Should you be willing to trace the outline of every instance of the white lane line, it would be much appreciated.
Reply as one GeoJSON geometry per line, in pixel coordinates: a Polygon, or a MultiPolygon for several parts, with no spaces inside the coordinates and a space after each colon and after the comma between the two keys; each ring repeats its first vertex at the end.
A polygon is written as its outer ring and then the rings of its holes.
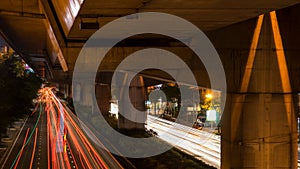
{"type": "MultiPolygon", "coordinates": [[[[15,145],[24,127],[27,121],[28,117],[29,116],[27,116],[24,123],[23,124],[14,142],[10,149],[9,153],[7,154],[9,155],[4,154],[3,157],[6,156],[6,157],[3,163],[2,163],[2,161],[1,159],[0,164],[1,162],[2,164],[1,168],[2,169],[4,168],[4,166],[6,163],[15,145]]],[[[6,150],[5,154],[7,152],[6,150]]]]}

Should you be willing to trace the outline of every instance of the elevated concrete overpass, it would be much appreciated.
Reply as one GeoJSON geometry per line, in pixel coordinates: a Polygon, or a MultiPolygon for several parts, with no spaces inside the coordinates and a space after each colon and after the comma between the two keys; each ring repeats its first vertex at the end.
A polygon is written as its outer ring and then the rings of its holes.
{"type": "MultiPolygon", "coordinates": [[[[215,30],[240,22],[256,17],[261,14],[270,12],[270,11],[287,7],[298,3],[298,0],[278,1],[275,2],[270,0],[260,2],[246,1],[237,2],[233,0],[229,1],[224,1],[218,0],[209,2],[202,0],[194,0],[186,2],[180,1],[175,1],[171,3],[166,0],[161,1],[151,0],[133,0],[125,3],[120,0],[107,1],[95,0],[75,0],[71,1],[65,0],[54,0],[50,1],[44,0],[5,0],[0,2],[1,33],[10,44],[36,69],[45,69],[47,73],[47,78],[53,78],[53,73],[58,71],[67,72],[71,72],[78,54],[81,48],[86,41],[98,28],[119,17],[138,12],[163,12],[173,14],[188,20],[204,31],[210,31],[215,30]]],[[[135,46],[139,43],[131,43],[131,46],[135,46]]]]}
{"type": "MultiPolygon", "coordinates": [[[[172,2],[165,0],[150,0],[146,1],[136,0],[127,1],[117,0],[110,1],[96,0],[2,0],[0,4],[0,28],[1,34],[20,55],[38,72],[45,75],[48,80],[59,83],[61,90],[70,93],[70,86],[72,73],[76,59],[82,47],[87,40],[96,30],[114,19],[130,14],[150,11],[170,13],[188,20],[207,33],[208,36],[219,53],[225,69],[227,84],[227,100],[225,110],[222,117],[222,168],[296,168],[297,162],[297,137],[296,118],[298,111],[298,100],[297,95],[300,90],[300,66],[299,62],[300,44],[299,34],[300,30],[299,0],[273,1],[237,1],[231,0],[225,1],[217,0],[211,1],[197,0],[183,1],[179,0],[172,2]]],[[[104,78],[95,92],[99,91],[100,107],[107,110],[109,98],[107,94],[109,81],[111,73],[119,62],[129,54],[149,46],[163,48],[173,52],[182,58],[191,68],[200,86],[210,87],[206,72],[200,61],[195,61],[195,56],[187,47],[173,39],[161,36],[146,35],[133,37],[122,42],[111,51],[101,66],[104,78]]],[[[171,78],[158,72],[150,71],[146,73],[150,79],[163,80],[168,80],[171,78]]],[[[78,100],[88,105],[91,101],[84,96],[73,96],[78,100]]],[[[89,91],[89,87],[79,84],[79,88],[82,88],[82,95],[89,91]]],[[[143,80],[135,82],[144,87],[143,80]]],[[[143,100],[138,103],[143,105],[143,100]]]]}

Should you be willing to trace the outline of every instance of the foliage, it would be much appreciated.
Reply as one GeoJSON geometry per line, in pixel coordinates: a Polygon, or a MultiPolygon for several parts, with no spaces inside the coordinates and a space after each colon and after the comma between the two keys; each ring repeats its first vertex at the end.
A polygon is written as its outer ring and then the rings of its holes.
{"type": "Polygon", "coordinates": [[[162,88],[161,89],[166,95],[168,101],[172,101],[173,98],[175,98],[179,100],[180,100],[180,91],[178,86],[176,85],[172,85],[172,86],[168,84],[163,84],[162,88]]]}
{"type": "Polygon", "coordinates": [[[178,103],[178,107],[176,109],[174,113],[173,111],[173,117],[177,117],[181,106],[181,99],[180,90],[177,84],[172,85],[168,84],[163,84],[162,88],[160,89],[166,94],[167,100],[167,101],[172,102],[173,102],[175,98],[177,103],[178,103]]]}
{"type": "Polygon", "coordinates": [[[5,132],[5,128],[12,122],[16,119],[21,117],[25,114],[29,112],[29,108],[32,107],[32,101],[36,96],[38,90],[42,82],[40,78],[35,74],[31,72],[26,72],[25,68],[25,64],[23,60],[17,55],[13,54],[6,54],[2,55],[0,65],[0,73],[1,71],[0,78],[0,110],[1,116],[0,125],[1,133],[5,132]]]}
{"type": "Polygon", "coordinates": [[[201,110],[199,114],[201,116],[205,115],[207,110],[216,110],[216,112],[221,112],[221,104],[220,97],[209,98],[204,95],[201,95],[200,102],[200,106],[201,110]]]}

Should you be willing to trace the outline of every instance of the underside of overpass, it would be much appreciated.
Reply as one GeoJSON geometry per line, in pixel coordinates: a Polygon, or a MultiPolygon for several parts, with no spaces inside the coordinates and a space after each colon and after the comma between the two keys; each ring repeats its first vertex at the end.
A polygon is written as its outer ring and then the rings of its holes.
{"type": "MultiPolygon", "coordinates": [[[[198,0],[183,1],[179,0],[172,2],[165,0],[133,0],[129,1],[115,0],[111,1],[95,0],[2,0],[0,4],[0,33],[5,39],[40,75],[45,75],[46,80],[59,84],[60,89],[70,95],[72,74],[76,60],[82,47],[92,34],[104,25],[120,17],[139,12],[162,12],[182,17],[195,25],[206,33],[219,54],[225,70],[227,86],[227,99],[225,108],[222,118],[222,168],[297,168],[297,136],[296,119],[298,111],[298,104],[297,95],[300,91],[300,62],[299,58],[300,48],[300,17],[299,13],[300,9],[299,0],[274,1],[236,1],[230,0],[226,1],[216,0],[212,1],[198,0]]],[[[175,39],[160,35],[144,34],[125,39],[110,50],[99,67],[99,72],[96,82],[98,87],[100,107],[107,108],[110,97],[108,83],[109,85],[112,73],[123,59],[134,52],[145,48],[154,47],[170,51],[178,56],[190,67],[196,78],[198,85],[209,88],[210,84],[208,76],[203,64],[187,46],[175,39]]],[[[147,70],[142,73],[135,83],[138,88],[162,82],[170,82],[174,80],[168,75],[156,70],[147,70]]],[[[78,84],[82,91],[82,95],[75,95],[74,99],[88,105],[91,101],[83,95],[91,89],[87,86],[78,84]]],[[[138,102],[142,108],[144,100],[138,102]]],[[[145,98],[145,96],[138,94],[138,98],[145,98]]],[[[177,28],[178,33],[184,30],[177,28]]]]}

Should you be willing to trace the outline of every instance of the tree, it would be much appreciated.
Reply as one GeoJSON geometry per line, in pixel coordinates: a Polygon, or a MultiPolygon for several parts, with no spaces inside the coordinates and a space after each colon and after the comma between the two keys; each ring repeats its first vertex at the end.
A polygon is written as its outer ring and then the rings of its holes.
{"type": "Polygon", "coordinates": [[[41,85],[42,81],[35,73],[26,71],[25,68],[25,64],[23,60],[17,55],[13,53],[7,53],[2,56],[0,63],[0,73],[1,71],[0,78],[0,112],[1,116],[0,123],[0,132],[4,133],[7,126],[11,124],[14,120],[23,116],[24,114],[29,113],[29,108],[32,107],[32,101],[36,96],[37,92],[41,85]]]}

